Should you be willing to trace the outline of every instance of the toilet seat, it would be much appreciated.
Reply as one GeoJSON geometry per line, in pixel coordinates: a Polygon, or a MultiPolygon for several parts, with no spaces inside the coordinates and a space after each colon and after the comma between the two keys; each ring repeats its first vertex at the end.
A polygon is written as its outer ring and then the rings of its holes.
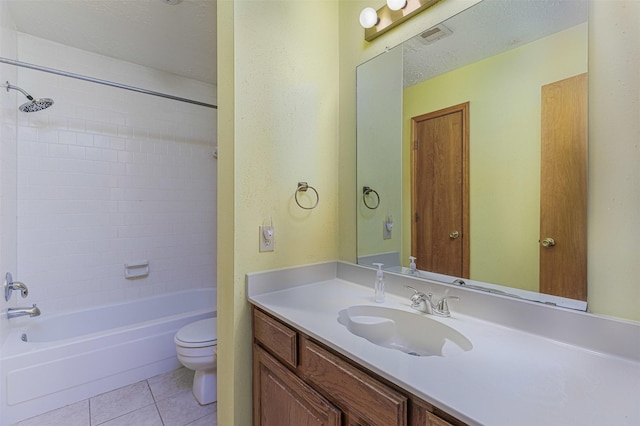
{"type": "Polygon", "coordinates": [[[183,327],[177,332],[174,338],[174,341],[178,346],[188,348],[199,348],[216,345],[217,341],[217,318],[214,317],[194,322],[183,327]]]}

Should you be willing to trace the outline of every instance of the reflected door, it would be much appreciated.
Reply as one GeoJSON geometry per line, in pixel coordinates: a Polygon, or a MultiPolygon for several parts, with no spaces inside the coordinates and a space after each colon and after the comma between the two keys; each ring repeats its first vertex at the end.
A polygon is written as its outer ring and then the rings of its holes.
{"type": "Polygon", "coordinates": [[[541,178],[540,227],[540,292],[580,300],[587,300],[587,111],[587,99],[588,85],[587,74],[583,74],[542,86],[541,178]]]}
{"type": "Polygon", "coordinates": [[[412,139],[414,143],[412,151],[412,255],[417,258],[416,263],[419,269],[461,277],[469,278],[468,149],[468,117],[469,102],[412,118],[412,139]]]}

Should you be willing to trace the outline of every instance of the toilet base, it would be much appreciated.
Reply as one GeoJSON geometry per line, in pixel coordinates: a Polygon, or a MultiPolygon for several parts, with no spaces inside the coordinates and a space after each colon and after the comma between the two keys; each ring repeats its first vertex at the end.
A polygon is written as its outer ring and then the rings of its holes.
{"type": "Polygon", "coordinates": [[[200,405],[206,405],[217,401],[217,373],[216,369],[212,369],[208,370],[196,370],[193,383],[193,392],[194,396],[200,405]]]}

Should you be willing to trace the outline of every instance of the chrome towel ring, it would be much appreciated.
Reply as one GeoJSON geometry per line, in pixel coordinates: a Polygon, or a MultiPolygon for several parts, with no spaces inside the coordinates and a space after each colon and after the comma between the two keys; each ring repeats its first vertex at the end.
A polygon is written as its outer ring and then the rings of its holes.
{"type": "Polygon", "coordinates": [[[367,186],[363,186],[363,201],[366,207],[373,210],[374,209],[378,208],[380,204],[380,197],[378,193],[373,189],[367,186]],[[377,200],[374,206],[369,205],[367,201],[367,197],[372,193],[375,194],[377,200]]]}
{"type": "Polygon", "coordinates": [[[319,202],[319,195],[316,189],[308,184],[307,182],[298,182],[297,188],[294,194],[295,201],[299,207],[306,210],[310,210],[316,208],[319,202]],[[300,204],[298,197],[298,192],[306,192],[309,188],[315,193],[316,199],[315,203],[310,207],[306,207],[300,204]]]}

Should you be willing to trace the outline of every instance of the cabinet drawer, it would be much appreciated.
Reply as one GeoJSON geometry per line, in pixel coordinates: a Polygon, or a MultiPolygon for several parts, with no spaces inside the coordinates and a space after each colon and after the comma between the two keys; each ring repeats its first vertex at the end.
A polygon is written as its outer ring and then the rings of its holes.
{"type": "Polygon", "coordinates": [[[423,401],[416,398],[411,398],[411,426],[468,426],[467,424],[423,401]]]}
{"type": "Polygon", "coordinates": [[[253,313],[253,330],[255,339],[283,362],[295,368],[297,367],[297,333],[285,325],[254,308],[253,313]]]}
{"type": "Polygon", "coordinates": [[[401,425],[407,425],[407,398],[399,393],[379,382],[340,358],[307,339],[301,336],[300,343],[300,370],[307,380],[323,390],[326,395],[330,395],[334,402],[347,412],[351,411],[368,424],[382,426],[401,425]]]}
{"type": "Polygon", "coordinates": [[[453,426],[452,424],[431,413],[427,412],[426,414],[427,420],[426,426],[453,426]]]}

